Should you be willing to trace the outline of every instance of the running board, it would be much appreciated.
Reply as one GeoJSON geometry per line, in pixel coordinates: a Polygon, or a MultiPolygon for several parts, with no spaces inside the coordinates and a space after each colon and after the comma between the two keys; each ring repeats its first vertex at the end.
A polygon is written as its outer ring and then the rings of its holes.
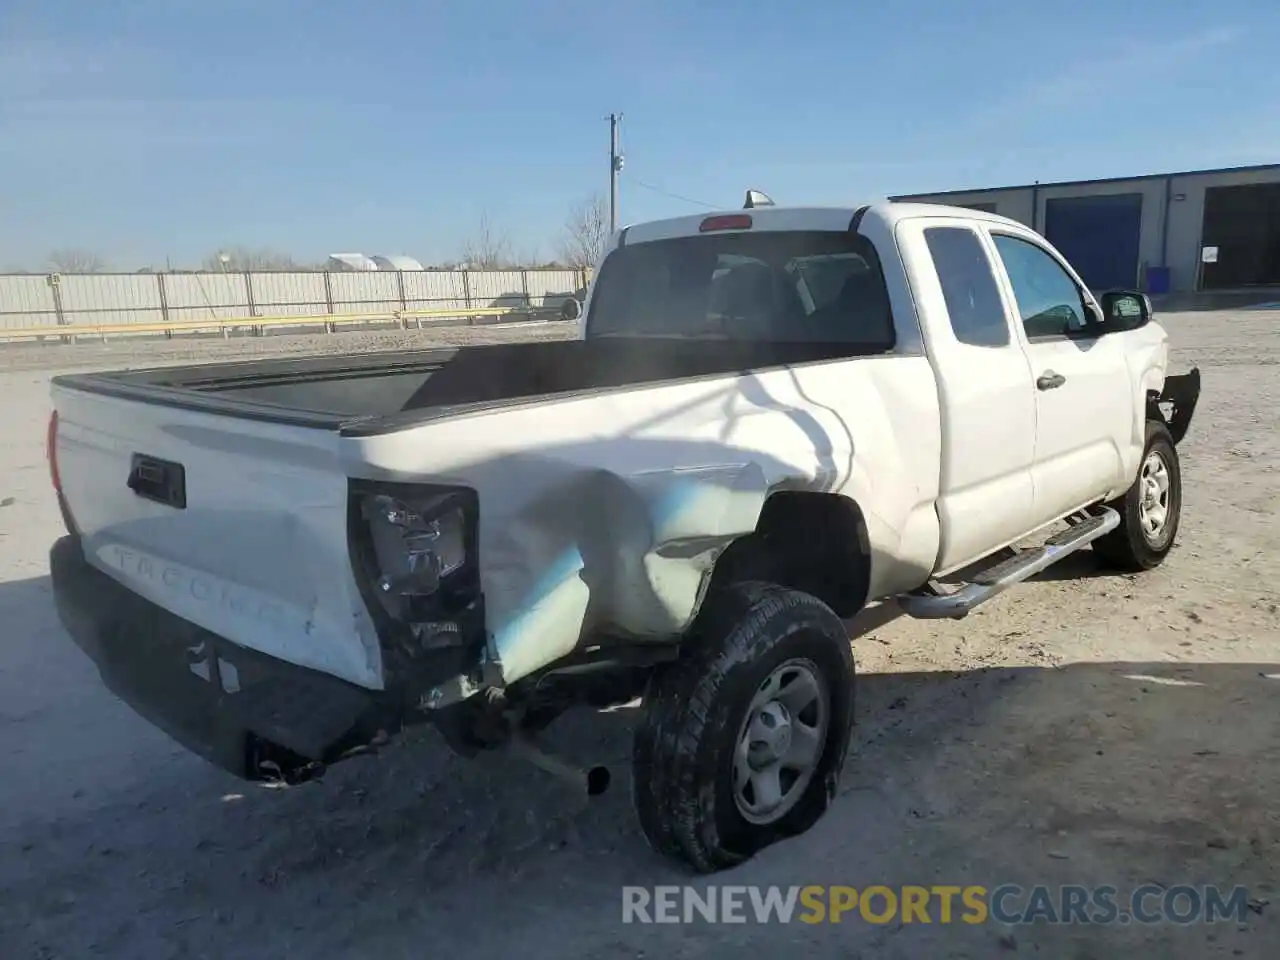
{"type": "Polygon", "coordinates": [[[917,619],[962,618],[977,606],[1006,589],[1043,571],[1054,563],[1117,528],[1121,518],[1114,509],[1105,507],[1052,536],[1043,546],[1019,551],[1009,558],[980,571],[954,592],[939,593],[930,588],[931,592],[915,592],[898,597],[899,605],[909,615],[917,619]]]}

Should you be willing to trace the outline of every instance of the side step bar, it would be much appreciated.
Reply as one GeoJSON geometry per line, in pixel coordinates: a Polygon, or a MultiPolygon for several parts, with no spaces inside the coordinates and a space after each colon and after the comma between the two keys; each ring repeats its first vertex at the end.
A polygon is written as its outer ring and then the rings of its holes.
{"type": "Polygon", "coordinates": [[[1019,551],[1015,555],[981,571],[953,592],[939,594],[934,587],[900,596],[898,605],[910,616],[921,619],[962,618],[977,606],[1006,589],[1043,571],[1054,563],[1117,528],[1121,518],[1113,508],[1105,507],[1051,537],[1043,546],[1019,551]]]}

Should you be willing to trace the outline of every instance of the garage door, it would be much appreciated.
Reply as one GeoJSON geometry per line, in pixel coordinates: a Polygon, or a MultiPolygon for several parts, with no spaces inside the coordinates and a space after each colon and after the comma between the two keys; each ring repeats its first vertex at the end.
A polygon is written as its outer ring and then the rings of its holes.
{"type": "Polygon", "coordinates": [[[1142,202],[1142,194],[1117,195],[1054,199],[1046,202],[1045,237],[1066,257],[1089,287],[1095,291],[1118,288],[1133,288],[1138,285],[1139,244],[1142,202]]]}
{"type": "Polygon", "coordinates": [[[1202,289],[1224,289],[1262,285],[1280,284],[1280,183],[1210,188],[1206,190],[1202,245],[1218,248],[1217,262],[1203,265],[1202,289]]]}

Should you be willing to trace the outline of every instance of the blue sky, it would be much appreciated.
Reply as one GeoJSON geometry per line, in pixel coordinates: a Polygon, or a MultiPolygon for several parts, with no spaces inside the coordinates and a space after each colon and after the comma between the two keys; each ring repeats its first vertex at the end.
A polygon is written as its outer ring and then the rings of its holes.
{"type": "Polygon", "coordinates": [[[703,203],[737,206],[747,186],[763,188],[781,203],[849,204],[893,193],[1280,161],[1280,69],[1275,68],[1280,8],[1273,0],[1095,2],[771,0],[601,0],[304,2],[287,0],[0,0],[0,267],[43,267],[49,250],[72,247],[94,251],[116,268],[196,262],[222,245],[273,248],[312,261],[338,250],[409,254],[431,262],[455,257],[483,216],[524,255],[552,256],[568,210],[607,183],[608,112],[623,111],[623,222],[698,211],[703,203]]]}

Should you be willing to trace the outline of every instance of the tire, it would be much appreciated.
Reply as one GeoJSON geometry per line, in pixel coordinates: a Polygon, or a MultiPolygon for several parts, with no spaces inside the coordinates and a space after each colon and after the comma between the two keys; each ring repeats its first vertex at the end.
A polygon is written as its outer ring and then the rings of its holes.
{"type": "Polygon", "coordinates": [[[1137,572],[1153,569],[1163,561],[1174,545],[1180,521],[1182,490],[1179,458],[1168,428],[1161,422],[1147,421],[1146,441],[1137,479],[1124,495],[1108,505],[1121,515],[1120,526],[1093,543],[1093,551],[1105,565],[1121,570],[1137,572]],[[1162,522],[1153,529],[1152,520],[1160,514],[1154,507],[1164,507],[1162,522]],[[1167,482],[1162,494],[1159,489],[1161,476],[1167,482]]]}
{"type": "Polygon", "coordinates": [[[742,862],[766,846],[808,830],[824,814],[834,797],[851,738],[854,710],[854,661],[845,625],[824,603],[807,594],[762,582],[747,582],[716,589],[708,595],[686,642],[687,654],[652,675],[645,694],[645,716],[636,732],[633,751],[633,800],[642,830],[653,849],[707,874],[742,862]],[[814,745],[812,764],[795,763],[805,743],[814,745]],[[764,788],[774,779],[781,802],[772,806],[764,788]],[[738,758],[737,745],[758,735],[749,752],[738,758]]]}

